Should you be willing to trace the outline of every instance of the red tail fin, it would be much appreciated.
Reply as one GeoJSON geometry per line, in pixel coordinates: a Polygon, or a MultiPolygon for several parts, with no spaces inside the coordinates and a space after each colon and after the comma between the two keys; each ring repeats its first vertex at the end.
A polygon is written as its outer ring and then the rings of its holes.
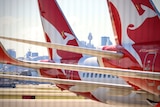
{"type": "Polygon", "coordinates": [[[107,0],[111,15],[112,21],[114,27],[115,35],[117,35],[118,39],[118,42],[120,45],[129,44],[155,43],[159,43],[160,41],[160,36],[159,38],[160,33],[160,29],[159,31],[160,25],[160,20],[157,13],[156,12],[153,7],[149,0],[107,0]]]}
{"type": "MultiPolygon", "coordinates": [[[[68,45],[78,46],[78,41],[70,27],[61,10],[56,1],[57,0],[38,0],[42,23],[46,38],[47,43],[48,42],[61,44],[68,45]]],[[[51,49],[47,49],[49,50],[49,54],[51,58],[57,59],[62,62],[64,62],[66,60],[73,59],[74,57],[74,60],[79,60],[82,56],[81,54],[73,53],[59,50],[51,49]]]]}

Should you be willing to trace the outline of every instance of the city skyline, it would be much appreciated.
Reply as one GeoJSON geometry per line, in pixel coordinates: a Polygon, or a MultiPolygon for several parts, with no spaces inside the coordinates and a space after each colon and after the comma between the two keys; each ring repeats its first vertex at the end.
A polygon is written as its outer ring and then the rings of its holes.
{"type": "MultiPolygon", "coordinates": [[[[19,56],[17,58],[17,54],[16,50],[12,49],[13,48],[10,48],[6,49],[6,50],[11,57],[16,58],[23,60],[28,60],[29,58],[33,58],[34,61],[34,58],[39,57],[39,55],[43,58],[37,58],[40,60],[44,59],[43,56],[46,58],[46,56],[49,56],[47,55],[41,55],[38,51],[34,51],[30,49],[27,50],[24,54],[25,55],[19,56]]],[[[93,45],[95,44],[92,44],[92,35],[93,34],[89,33],[88,38],[88,42],[86,41],[80,41],[81,46],[87,48],[95,48],[93,49],[98,48],[93,45]]],[[[101,46],[108,45],[112,45],[112,43],[110,39],[110,37],[104,36],[102,37],[101,38],[101,46]]]]}
{"type": "MultiPolygon", "coordinates": [[[[101,38],[101,36],[107,36],[111,37],[111,41],[114,42],[114,39],[109,15],[106,0],[100,0],[102,1],[96,0],[75,0],[71,0],[67,1],[61,0],[57,0],[66,18],[71,26],[72,29],[80,41],[87,41],[88,35],[91,31],[93,38],[92,42],[96,47],[102,45],[100,44],[101,38]]],[[[43,30],[42,28],[41,21],[38,8],[37,0],[16,0],[12,1],[8,0],[0,0],[0,10],[3,12],[0,12],[0,35],[5,36],[18,38],[30,40],[42,41],[45,42],[43,30]]],[[[39,47],[32,45],[20,43],[10,42],[12,41],[1,40],[3,44],[6,49],[10,48],[14,49],[18,52],[16,56],[23,56],[25,52],[29,49],[36,51],[37,51],[42,55],[46,55],[48,54],[47,49],[43,47],[39,47]]]]}

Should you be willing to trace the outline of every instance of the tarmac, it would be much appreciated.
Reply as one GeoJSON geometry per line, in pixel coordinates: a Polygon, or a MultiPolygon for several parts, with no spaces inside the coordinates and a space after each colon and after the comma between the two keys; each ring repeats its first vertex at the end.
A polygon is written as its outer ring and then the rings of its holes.
{"type": "Polygon", "coordinates": [[[113,105],[105,104],[98,102],[87,99],[0,99],[0,107],[145,107],[145,106],[127,105],[126,106],[122,105],[113,105]]]}
{"type": "Polygon", "coordinates": [[[93,101],[86,99],[80,100],[82,99],[68,99],[70,100],[66,99],[0,99],[0,107],[116,107],[114,106],[108,105],[93,101]]]}
{"type": "Polygon", "coordinates": [[[22,86],[18,86],[17,88],[0,88],[0,107],[146,107],[144,106],[138,106],[130,105],[124,106],[123,104],[121,105],[113,105],[105,104],[87,99],[83,98],[85,97],[75,96],[77,95],[68,91],[62,91],[54,87],[49,87],[45,85],[41,86],[42,85],[36,86],[30,86],[26,85],[26,88],[23,84],[22,86]],[[32,99],[23,99],[22,95],[23,96],[29,96],[27,95],[36,96],[32,99]]]}

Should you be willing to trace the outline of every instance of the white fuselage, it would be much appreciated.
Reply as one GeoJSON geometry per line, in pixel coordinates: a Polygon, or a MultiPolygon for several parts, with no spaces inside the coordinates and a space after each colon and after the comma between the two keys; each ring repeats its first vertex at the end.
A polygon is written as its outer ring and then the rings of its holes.
{"type": "MultiPolygon", "coordinates": [[[[146,101],[146,99],[150,97],[145,94],[137,94],[136,92],[126,91],[122,89],[114,89],[103,87],[98,87],[93,89],[92,87],[80,86],[72,86],[69,90],[69,91],[74,92],[89,92],[97,99],[101,102],[105,103],[114,104],[120,104],[124,106],[124,105],[131,106],[131,105],[136,106],[140,106],[142,107],[144,105],[145,107],[149,105],[148,104],[146,101]]],[[[87,81],[105,83],[109,83],[116,84],[127,85],[126,80],[125,82],[122,78],[108,74],[101,74],[82,71],[78,71],[78,75],[82,81],[87,81]]],[[[99,66],[98,61],[96,57],[86,57],[88,58],[84,58],[84,60],[81,60],[80,65],[93,66],[99,66]]],[[[69,73],[69,79],[73,79],[70,77],[72,77],[76,76],[72,73],[69,73]]]]}

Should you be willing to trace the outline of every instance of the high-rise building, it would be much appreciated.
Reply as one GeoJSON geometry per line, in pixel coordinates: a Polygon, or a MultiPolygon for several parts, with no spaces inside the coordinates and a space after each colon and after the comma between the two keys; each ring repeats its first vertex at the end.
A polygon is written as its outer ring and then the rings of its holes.
{"type": "Polygon", "coordinates": [[[102,38],[101,36],[101,46],[110,45],[112,45],[112,43],[110,39],[110,37],[103,36],[102,38]]]}
{"type": "Polygon", "coordinates": [[[39,57],[38,52],[32,52],[32,57],[37,57],[38,55],[39,57]]]}
{"type": "Polygon", "coordinates": [[[9,54],[11,57],[16,58],[16,51],[13,49],[7,49],[8,54],[9,54]]]}
{"type": "Polygon", "coordinates": [[[30,58],[32,54],[32,52],[30,50],[30,48],[26,54],[26,58],[30,58]]]}

